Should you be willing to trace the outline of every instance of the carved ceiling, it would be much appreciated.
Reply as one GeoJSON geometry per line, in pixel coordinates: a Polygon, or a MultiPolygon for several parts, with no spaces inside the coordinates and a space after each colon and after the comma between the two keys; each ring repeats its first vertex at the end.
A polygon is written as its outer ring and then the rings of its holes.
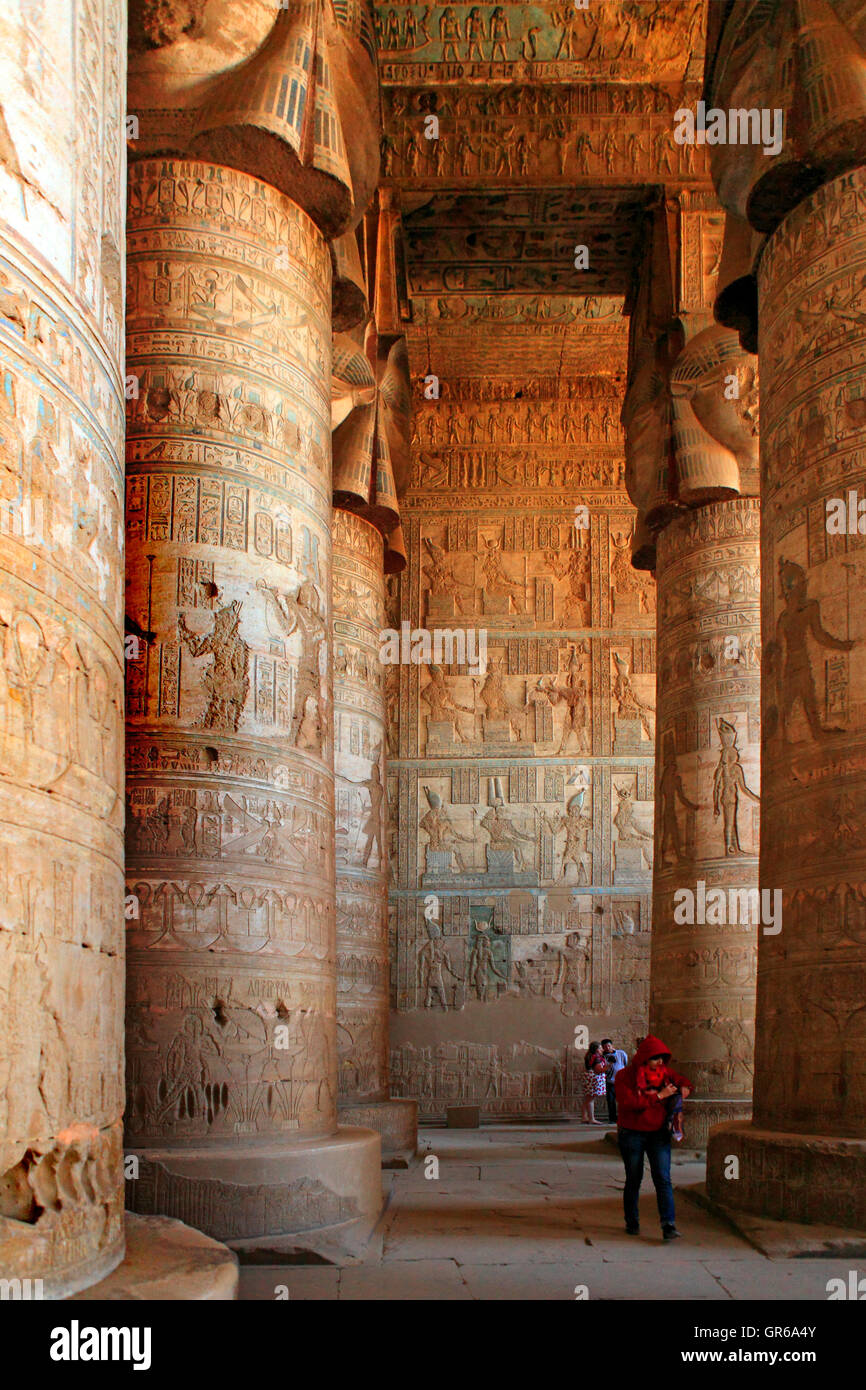
{"type": "Polygon", "coordinates": [[[407,330],[412,374],[417,377],[432,372],[444,382],[459,376],[516,381],[606,375],[625,381],[628,329],[621,296],[535,295],[448,295],[443,297],[421,296],[415,302],[415,316],[407,330]]]}
{"type": "Polygon", "coordinates": [[[589,189],[585,190],[532,190],[437,196],[404,217],[412,295],[439,294],[445,291],[494,294],[503,292],[621,294],[627,292],[635,252],[643,222],[645,198],[634,190],[589,189]],[[588,267],[576,268],[575,246],[587,247],[588,267]]]}
{"type": "Polygon", "coordinates": [[[707,0],[615,0],[604,5],[378,5],[375,13],[383,96],[382,182],[402,211],[412,373],[496,377],[618,375],[624,366],[627,320],[623,317],[648,232],[648,214],[665,189],[709,187],[705,148],[677,146],[673,140],[673,112],[699,99],[707,0]],[[588,264],[575,264],[579,246],[587,247],[588,264]]]}
{"type": "Polygon", "coordinates": [[[705,29],[704,0],[681,0],[674,6],[661,0],[609,0],[603,5],[593,0],[584,10],[567,0],[557,0],[551,4],[379,4],[375,15],[382,79],[385,83],[439,81],[497,82],[528,80],[532,82],[610,80],[625,82],[640,80],[674,81],[698,76],[703,61],[705,29]]]}

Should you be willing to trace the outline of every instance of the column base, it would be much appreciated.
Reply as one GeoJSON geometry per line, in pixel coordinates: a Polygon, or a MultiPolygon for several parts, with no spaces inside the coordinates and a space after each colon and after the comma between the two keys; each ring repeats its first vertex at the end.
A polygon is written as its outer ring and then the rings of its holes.
{"type": "Polygon", "coordinates": [[[418,1104],[414,1099],[392,1098],[385,1101],[338,1106],[338,1116],[342,1124],[371,1128],[380,1135],[382,1147],[382,1164],[384,1168],[406,1167],[417,1154],[418,1104]]]}
{"type": "Polygon", "coordinates": [[[286,1258],[312,1251],[326,1260],[361,1256],[383,1207],[379,1134],[364,1128],[340,1127],[334,1135],[248,1147],[211,1147],[185,1150],[148,1148],[126,1152],[139,1158],[139,1179],[127,1184],[129,1204],[136,1212],[169,1216],[186,1222],[241,1254],[265,1250],[286,1258]]]}
{"type": "Polygon", "coordinates": [[[23,1298],[36,1297],[46,1300],[61,1300],[74,1296],[94,1283],[105,1279],[124,1259],[123,1215],[122,1208],[112,1223],[118,1234],[109,1247],[101,1249],[89,1259],[72,1262],[65,1268],[56,1264],[56,1251],[62,1250],[65,1242],[54,1240],[60,1228],[55,1221],[56,1213],[45,1213],[35,1225],[0,1216],[0,1277],[13,1281],[17,1279],[25,1291],[23,1298]],[[38,1295],[31,1291],[38,1288],[38,1295]]]}
{"type": "Polygon", "coordinates": [[[866,1232],[866,1140],[822,1135],[804,1135],[760,1129],[747,1122],[719,1126],[710,1134],[707,1157],[707,1191],[711,1199],[734,1212],[743,1211],[774,1220],[810,1224],[819,1223],[866,1232]]]}
{"type": "Polygon", "coordinates": [[[237,1297],[239,1271],[237,1258],[228,1248],[179,1221],[160,1216],[145,1217],[127,1211],[125,1218],[126,1236],[126,1253],[120,1264],[105,1278],[72,1296],[71,1301],[231,1301],[237,1297]]]}
{"type": "Polygon", "coordinates": [[[752,1101],[743,1099],[716,1099],[711,1097],[706,1099],[687,1100],[684,1104],[683,1118],[684,1138],[681,1148],[703,1151],[707,1148],[710,1129],[716,1125],[751,1121],[752,1112],[752,1101]]]}

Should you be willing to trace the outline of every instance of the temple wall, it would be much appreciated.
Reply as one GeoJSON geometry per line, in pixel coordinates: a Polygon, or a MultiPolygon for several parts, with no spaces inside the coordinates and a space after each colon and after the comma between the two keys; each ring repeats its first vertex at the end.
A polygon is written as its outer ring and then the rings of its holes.
{"type": "Polygon", "coordinates": [[[544,1115],[581,1107],[583,1047],[575,1048],[575,1029],[585,1025],[591,1040],[611,1034],[630,1051],[646,1026],[648,998],[655,680],[654,583],[630,567],[629,542],[635,515],[624,489],[619,387],[602,376],[566,382],[464,382],[437,401],[418,401],[412,480],[402,509],[410,567],[389,585],[387,624],[394,630],[461,631],[471,643],[486,633],[487,670],[443,639],[431,662],[386,665],[391,865],[391,1093],[418,1097],[422,1117],[440,1117],[448,1104],[477,1101],[488,1115],[544,1115]]]}

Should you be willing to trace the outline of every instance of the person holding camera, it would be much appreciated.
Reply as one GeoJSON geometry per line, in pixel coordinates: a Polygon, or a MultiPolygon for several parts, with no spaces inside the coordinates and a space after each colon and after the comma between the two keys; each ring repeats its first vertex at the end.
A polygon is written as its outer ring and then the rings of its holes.
{"type": "Polygon", "coordinates": [[[615,1084],[618,1119],[618,1142],[625,1169],[623,1199],[626,1230],[629,1235],[639,1235],[639,1196],[644,1170],[644,1158],[648,1158],[656,1195],[663,1236],[665,1240],[677,1239],[681,1234],[676,1228],[674,1196],[670,1179],[671,1139],[666,1103],[677,1091],[685,1101],[692,1089],[691,1082],[670,1067],[671,1052],[660,1039],[649,1035],[641,1041],[632,1063],[616,1073],[615,1084]],[[640,1085],[648,1067],[654,1071],[663,1067],[664,1085],[659,1089],[647,1089],[640,1085]]]}

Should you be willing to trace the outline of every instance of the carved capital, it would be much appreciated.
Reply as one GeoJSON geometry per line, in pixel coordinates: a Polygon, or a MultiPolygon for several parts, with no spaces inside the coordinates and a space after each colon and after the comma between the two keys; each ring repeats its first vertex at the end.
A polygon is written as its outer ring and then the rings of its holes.
{"type": "Polygon", "coordinates": [[[708,146],[713,180],[723,205],[760,231],[771,233],[788,212],[818,186],[866,161],[866,15],[842,0],[736,0],[716,25],[717,39],[708,49],[706,93],[708,146]],[[723,114],[724,142],[712,143],[713,109],[723,114]],[[732,141],[732,116],[736,116],[739,138],[732,141]],[[744,125],[754,129],[748,139],[743,138],[744,125]]]}

